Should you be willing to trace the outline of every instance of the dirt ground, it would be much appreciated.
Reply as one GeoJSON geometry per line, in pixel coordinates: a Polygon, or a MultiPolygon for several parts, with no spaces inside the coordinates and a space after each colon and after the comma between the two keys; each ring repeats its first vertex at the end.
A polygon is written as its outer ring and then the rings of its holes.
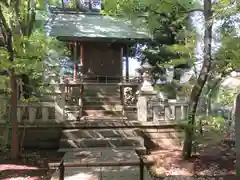
{"type": "Polygon", "coordinates": [[[202,147],[200,147],[195,155],[188,161],[181,161],[181,149],[167,150],[158,150],[152,151],[148,158],[156,161],[154,166],[150,168],[150,172],[152,175],[153,179],[168,179],[168,178],[173,179],[177,180],[178,179],[208,179],[212,180],[217,179],[225,179],[227,180],[236,179],[235,164],[236,159],[236,155],[234,151],[234,146],[233,142],[227,141],[222,141],[213,145],[213,144],[202,147]],[[169,177],[167,178],[163,178],[167,176],[169,177]]]}
{"type": "MultiPolygon", "coordinates": [[[[164,149],[151,151],[151,153],[148,158],[155,161],[155,165],[151,167],[149,171],[154,179],[158,179],[163,180],[172,179],[179,180],[184,179],[188,180],[197,179],[208,179],[212,180],[217,179],[225,179],[227,180],[236,179],[234,166],[236,159],[236,155],[234,151],[234,146],[233,142],[229,141],[219,141],[221,142],[209,144],[198,147],[196,155],[192,157],[192,159],[186,162],[181,160],[181,148],[177,147],[169,149],[164,149]]],[[[17,162],[11,161],[8,157],[8,153],[0,153],[0,180],[49,180],[54,170],[48,170],[48,163],[53,162],[59,162],[63,154],[58,153],[55,151],[25,151],[21,159],[17,162]]]]}
{"type": "Polygon", "coordinates": [[[0,179],[3,180],[49,180],[54,170],[48,170],[48,163],[55,162],[59,162],[63,154],[53,150],[49,151],[42,151],[44,150],[39,151],[35,150],[36,151],[29,151],[31,150],[23,152],[22,157],[20,160],[16,161],[15,162],[9,159],[9,153],[4,152],[0,153],[0,179]]]}

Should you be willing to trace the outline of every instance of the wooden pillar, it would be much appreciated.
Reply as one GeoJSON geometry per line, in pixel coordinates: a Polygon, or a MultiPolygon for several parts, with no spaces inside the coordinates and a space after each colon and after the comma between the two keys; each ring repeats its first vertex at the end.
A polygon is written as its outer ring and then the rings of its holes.
{"type": "Polygon", "coordinates": [[[79,50],[80,54],[79,55],[80,67],[79,72],[80,70],[80,91],[79,106],[80,106],[79,113],[79,120],[81,119],[83,112],[83,100],[84,86],[81,82],[85,80],[81,78],[83,78],[83,64],[84,66],[83,60],[84,56],[83,58],[84,55],[83,50],[83,44],[80,43],[79,50]]]}
{"type": "MultiPolygon", "coordinates": [[[[120,83],[124,83],[123,72],[123,48],[121,48],[120,55],[120,62],[121,60],[120,67],[121,76],[120,79],[120,83]]],[[[120,85],[120,95],[121,105],[124,105],[124,89],[123,85],[120,85]]]]}
{"type": "Polygon", "coordinates": [[[61,0],[62,6],[62,8],[65,8],[65,5],[64,0],[61,0]]]}
{"type": "MultiPolygon", "coordinates": [[[[83,64],[84,66],[83,60],[84,56],[83,58],[84,55],[83,50],[83,44],[80,44],[79,49],[80,54],[79,55],[80,67],[79,72],[80,70],[80,77],[81,75],[80,80],[81,81],[85,80],[81,78],[84,78],[83,77],[83,64]]],[[[81,97],[82,99],[84,89],[84,85],[81,85],[80,92],[81,97]]]]}
{"type": "Polygon", "coordinates": [[[120,79],[121,83],[123,81],[122,76],[123,78],[123,47],[121,47],[120,54],[120,58],[119,56],[120,62],[120,73],[121,71],[120,76],[121,76],[120,79]]]}
{"type": "Polygon", "coordinates": [[[74,47],[73,51],[74,55],[73,54],[74,64],[74,81],[77,81],[78,77],[78,68],[77,53],[77,43],[75,40],[74,45],[73,49],[74,47]]]}
{"type": "Polygon", "coordinates": [[[126,49],[126,56],[125,63],[126,77],[126,81],[128,81],[129,77],[129,47],[127,44],[126,49]]]}
{"type": "Polygon", "coordinates": [[[79,59],[80,57],[79,61],[80,59],[80,70],[82,76],[83,73],[83,64],[84,66],[83,61],[83,53],[84,55],[83,50],[83,44],[80,44],[80,50],[79,48],[80,54],[79,59]]]}

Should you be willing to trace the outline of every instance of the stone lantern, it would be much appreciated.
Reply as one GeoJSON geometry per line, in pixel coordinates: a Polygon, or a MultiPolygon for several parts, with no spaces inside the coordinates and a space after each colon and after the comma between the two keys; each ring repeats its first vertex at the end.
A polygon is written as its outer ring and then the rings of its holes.
{"type": "Polygon", "coordinates": [[[139,69],[140,74],[142,74],[142,81],[138,97],[137,105],[137,109],[138,121],[140,121],[144,122],[148,121],[150,113],[149,102],[149,100],[153,98],[156,94],[152,85],[152,80],[151,73],[153,68],[152,64],[151,66],[148,62],[145,62],[141,67],[141,69],[139,69]]]}
{"type": "Polygon", "coordinates": [[[141,72],[142,76],[142,81],[143,79],[141,86],[140,91],[145,92],[153,92],[154,90],[153,86],[152,85],[152,80],[151,73],[153,68],[152,64],[151,66],[148,62],[146,62],[140,67],[142,68],[138,70],[141,72]]]}

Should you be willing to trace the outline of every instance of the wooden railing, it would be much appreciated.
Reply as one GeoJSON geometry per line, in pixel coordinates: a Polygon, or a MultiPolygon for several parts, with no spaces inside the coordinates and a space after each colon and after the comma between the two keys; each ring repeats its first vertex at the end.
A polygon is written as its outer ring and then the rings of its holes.
{"type": "Polygon", "coordinates": [[[188,108],[188,101],[184,100],[180,100],[170,99],[166,101],[158,101],[160,100],[153,101],[149,101],[149,108],[150,112],[149,116],[152,120],[154,122],[175,122],[180,120],[184,120],[187,118],[188,108]]]}
{"type": "Polygon", "coordinates": [[[85,83],[90,83],[111,84],[139,84],[141,81],[141,77],[135,76],[107,76],[89,75],[84,75],[77,79],[73,79],[72,77],[66,77],[61,80],[61,83],[65,84],[66,83],[85,83]]]}

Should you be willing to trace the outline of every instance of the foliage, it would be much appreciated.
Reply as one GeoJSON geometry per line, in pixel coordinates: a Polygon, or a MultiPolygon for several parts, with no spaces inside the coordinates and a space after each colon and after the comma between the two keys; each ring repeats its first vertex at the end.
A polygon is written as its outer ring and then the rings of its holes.
{"type": "Polygon", "coordinates": [[[104,14],[116,15],[123,14],[133,19],[144,13],[147,14],[146,18],[146,24],[148,28],[154,35],[154,42],[148,43],[148,47],[145,52],[149,62],[156,67],[154,71],[155,78],[158,78],[164,74],[164,68],[170,65],[177,67],[186,68],[192,65],[194,57],[194,51],[196,43],[195,37],[194,30],[189,27],[188,17],[191,12],[198,10],[204,12],[206,26],[204,38],[204,59],[202,68],[198,77],[193,87],[186,88],[191,91],[190,98],[188,120],[189,129],[187,128],[187,134],[184,145],[185,146],[184,150],[187,158],[189,158],[191,154],[191,149],[194,133],[195,117],[199,99],[207,80],[209,80],[209,74],[211,74],[214,81],[211,87],[215,88],[218,84],[218,79],[215,83],[215,77],[218,77],[231,70],[235,67],[239,67],[237,60],[239,46],[237,40],[227,33],[222,38],[223,45],[214,58],[214,64],[212,61],[211,40],[212,42],[212,20],[228,20],[231,15],[236,14],[236,6],[233,4],[239,1],[222,0],[217,1],[212,4],[211,1],[204,0],[204,8],[195,1],[181,1],[175,0],[171,1],[165,0],[161,1],[153,0],[120,0],[104,0],[104,14]],[[183,64],[186,66],[179,66],[183,64]],[[211,71],[210,68],[214,68],[211,71]]]}
{"type": "Polygon", "coordinates": [[[220,20],[221,24],[220,29],[215,33],[220,33],[221,46],[220,47],[214,56],[213,62],[213,66],[211,70],[215,75],[219,75],[222,79],[223,78],[231,72],[232,70],[237,69],[240,67],[240,60],[239,62],[240,56],[239,50],[240,44],[240,39],[236,37],[238,37],[238,33],[235,25],[238,20],[239,20],[237,7],[236,4],[239,0],[220,0],[213,5],[213,9],[215,12],[214,17],[213,15],[215,22],[220,20]]]}
{"type": "Polygon", "coordinates": [[[46,8],[44,0],[2,0],[0,3],[0,15],[1,23],[0,27],[1,37],[0,41],[1,43],[1,48],[0,69],[6,71],[5,75],[7,75],[10,77],[10,81],[6,83],[6,87],[11,90],[10,97],[11,111],[10,115],[11,131],[11,154],[12,158],[17,158],[19,154],[19,143],[18,130],[17,111],[18,91],[17,78],[20,74],[20,78],[23,74],[35,80],[39,80],[43,77],[44,67],[44,60],[48,54],[51,47],[62,49],[64,49],[64,47],[58,44],[52,39],[46,37],[42,29],[35,29],[34,23],[36,22],[36,10],[37,8],[42,10],[46,8]],[[9,84],[11,85],[9,88],[9,84]]]}
{"type": "Polygon", "coordinates": [[[236,95],[239,91],[239,89],[230,90],[230,89],[221,88],[219,91],[218,97],[218,101],[221,105],[225,106],[228,105],[232,106],[235,100],[236,96],[236,95]]]}
{"type": "Polygon", "coordinates": [[[215,70],[217,73],[227,75],[232,71],[240,68],[240,54],[239,50],[240,46],[240,39],[231,35],[226,36],[222,37],[222,45],[220,49],[217,53],[215,57],[215,63],[216,65],[215,70]]]}
{"type": "MultiPolygon", "coordinates": [[[[66,52],[66,48],[65,48],[63,43],[60,42],[53,38],[46,37],[43,27],[36,29],[32,29],[31,22],[32,22],[34,26],[35,21],[35,17],[28,19],[27,16],[32,13],[26,10],[32,0],[26,0],[21,2],[23,3],[19,6],[20,14],[20,18],[16,18],[17,12],[11,7],[6,6],[2,6],[3,12],[4,17],[8,23],[8,26],[11,27],[12,31],[17,31],[15,24],[20,24],[21,26],[19,30],[21,34],[17,33],[13,33],[13,47],[15,52],[14,63],[8,62],[8,53],[6,48],[2,47],[1,50],[1,54],[0,63],[1,69],[9,70],[14,67],[16,75],[26,74],[30,76],[34,80],[38,79],[42,79],[43,73],[45,68],[44,61],[50,50],[54,48],[60,55],[66,52]],[[15,21],[11,22],[12,17],[15,17],[15,21]]],[[[37,7],[40,8],[44,8],[44,4],[43,1],[39,0],[35,6],[34,9],[37,7]]],[[[34,16],[36,15],[34,11],[34,16]]]]}
{"type": "Polygon", "coordinates": [[[156,79],[159,79],[165,72],[165,68],[171,65],[178,67],[178,65],[185,64],[180,68],[188,68],[193,61],[192,59],[195,46],[195,40],[194,33],[191,33],[193,30],[189,28],[188,16],[187,12],[194,7],[195,3],[190,3],[187,1],[178,1],[176,0],[172,1],[162,0],[164,1],[150,0],[132,0],[128,1],[108,0],[104,0],[104,14],[116,15],[123,14],[128,17],[134,21],[137,17],[144,15],[146,22],[145,26],[153,33],[154,37],[154,41],[147,44],[147,48],[144,53],[149,62],[155,67],[153,72],[156,79]]]}
{"type": "MultiPolygon", "coordinates": [[[[207,87],[208,89],[206,94],[208,99],[208,107],[211,107],[211,103],[218,99],[222,99],[221,103],[230,105],[232,101],[233,95],[229,90],[220,89],[222,80],[225,78],[233,71],[240,68],[240,55],[239,50],[240,44],[240,40],[237,36],[237,31],[235,25],[236,18],[239,18],[235,15],[237,14],[235,6],[232,6],[227,9],[222,5],[220,0],[220,3],[216,3],[214,7],[215,10],[220,12],[215,16],[216,20],[221,20],[222,24],[219,32],[216,33],[221,33],[221,45],[217,52],[214,55],[213,60],[213,64],[211,70],[211,75],[208,80],[207,87]]],[[[231,4],[228,0],[223,2],[227,4],[231,4]]],[[[234,3],[234,1],[231,2],[234,3]]]]}
{"type": "Polygon", "coordinates": [[[212,130],[215,130],[220,132],[224,132],[226,130],[227,126],[225,119],[222,117],[218,116],[212,117],[214,116],[210,116],[207,118],[207,122],[208,126],[210,126],[212,130]]]}

